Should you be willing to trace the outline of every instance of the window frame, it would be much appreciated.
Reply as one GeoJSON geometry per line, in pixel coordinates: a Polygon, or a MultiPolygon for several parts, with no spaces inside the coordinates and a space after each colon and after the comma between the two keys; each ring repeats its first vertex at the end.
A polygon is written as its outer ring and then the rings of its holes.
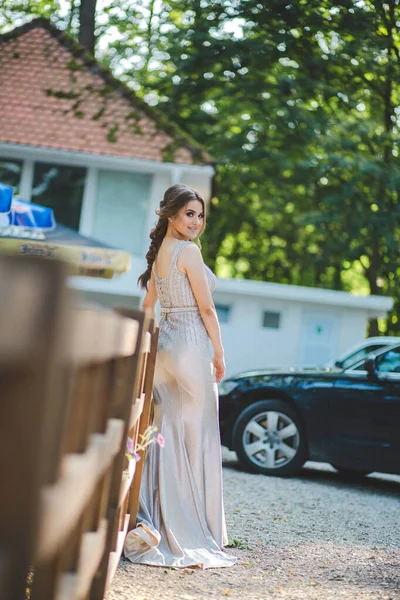
{"type": "Polygon", "coordinates": [[[342,367],[341,368],[346,371],[351,369],[351,366],[358,365],[367,358],[368,355],[388,348],[388,345],[382,344],[377,344],[375,343],[368,346],[373,349],[367,350],[368,345],[361,348],[359,348],[338,362],[342,363],[342,367]],[[354,356],[362,351],[366,351],[363,357],[357,360],[352,362],[348,367],[345,367],[343,363],[348,362],[354,356]]]}
{"type": "MultiPolygon", "coordinates": [[[[79,215],[75,213],[77,223],[77,227],[75,230],[75,224],[67,223],[66,226],[80,233],[81,233],[81,223],[87,176],[88,168],[84,165],[69,165],[57,162],[50,162],[39,160],[32,161],[32,171],[33,175],[31,184],[30,199],[33,203],[41,204],[41,200],[40,197],[32,196],[35,185],[35,174],[39,173],[41,168],[42,172],[43,170],[42,177],[45,172],[50,173],[49,168],[57,170],[57,178],[61,174],[65,181],[65,171],[62,175],[62,169],[77,170],[79,169],[82,173],[79,177],[81,180],[83,177],[82,195],[81,197],[79,215]]],[[[56,213],[56,209],[53,205],[49,207],[56,213]]],[[[50,179],[50,187],[51,185],[51,177],[50,179]]]]}
{"type": "MultiPolygon", "coordinates": [[[[363,366],[366,356],[365,358],[353,365],[352,365],[350,369],[345,369],[343,373],[362,374],[367,374],[367,370],[359,368],[363,366]]],[[[400,378],[400,373],[394,373],[386,371],[379,372],[377,369],[377,372],[379,379],[384,379],[390,376],[395,378],[396,380],[400,378]]],[[[396,348],[400,348],[400,344],[393,344],[382,349],[382,351],[375,355],[376,359],[388,352],[396,348]]],[[[372,355],[375,353],[371,353],[372,355]]]]}

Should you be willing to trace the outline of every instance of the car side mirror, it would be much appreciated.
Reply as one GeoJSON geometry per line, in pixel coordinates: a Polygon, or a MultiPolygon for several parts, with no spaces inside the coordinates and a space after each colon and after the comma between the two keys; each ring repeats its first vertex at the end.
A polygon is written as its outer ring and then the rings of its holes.
{"type": "Polygon", "coordinates": [[[334,362],[334,366],[337,368],[342,369],[343,367],[343,362],[339,360],[337,360],[334,362]]]}
{"type": "Polygon", "coordinates": [[[377,363],[376,357],[375,355],[371,355],[366,358],[364,362],[364,368],[371,377],[378,378],[377,363]]]}

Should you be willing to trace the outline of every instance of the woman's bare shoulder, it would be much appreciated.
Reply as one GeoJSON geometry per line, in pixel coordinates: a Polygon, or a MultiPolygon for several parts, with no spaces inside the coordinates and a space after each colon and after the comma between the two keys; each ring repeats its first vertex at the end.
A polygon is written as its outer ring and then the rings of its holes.
{"type": "Polygon", "coordinates": [[[192,242],[187,242],[184,246],[181,253],[182,258],[183,258],[190,261],[193,260],[197,261],[202,258],[202,256],[200,248],[196,244],[192,242]]]}
{"type": "Polygon", "coordinates": [[[194,243],[190,242],[185,244],[182,250],[178,259],[178,266],[184,273],[188,270],[198,269],[203,262],[200,248],[194,243]]]}

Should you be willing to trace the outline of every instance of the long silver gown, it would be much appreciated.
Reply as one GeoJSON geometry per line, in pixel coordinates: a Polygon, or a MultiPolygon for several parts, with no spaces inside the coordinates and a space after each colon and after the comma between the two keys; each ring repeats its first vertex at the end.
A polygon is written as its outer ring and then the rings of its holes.
{"type": "MultiPolygon", "coordinates": [[[[178,270],[177,262],[180,251],[191,241],[180,240],[174,249],[166,278],[158,278],[154,270],[157,292],[161,307],[160,331],[154,383],[154,423],[165,440],[165,447],[161,448],[156,444],[150,445],[144,468],[140,493],[140,502],[137,528],[127,534],[124,550],[126,556],[131,562],[158,566],[214,568],[232,566],[237,559],[220,550],[227,542],[222,490],[221,452],[218,421],[218,400],[208,336],[187,276],[178,270]]],[[[211,292],[215,288],[216,278],[210,269],[204,266],[211,292]]]]}

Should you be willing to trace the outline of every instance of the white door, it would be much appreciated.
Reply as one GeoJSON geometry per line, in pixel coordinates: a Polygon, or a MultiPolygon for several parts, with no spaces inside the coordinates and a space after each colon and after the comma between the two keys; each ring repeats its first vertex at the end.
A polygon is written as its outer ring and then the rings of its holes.
{"type": "Polygon", "coordinates": [[[323,312],[318,312],[306,310],[303,313],[301,334],[299,350],[299,365],[323,365],[335,357],[338,349],[339,331],[340,320],[338,316],[323,312]]]}

